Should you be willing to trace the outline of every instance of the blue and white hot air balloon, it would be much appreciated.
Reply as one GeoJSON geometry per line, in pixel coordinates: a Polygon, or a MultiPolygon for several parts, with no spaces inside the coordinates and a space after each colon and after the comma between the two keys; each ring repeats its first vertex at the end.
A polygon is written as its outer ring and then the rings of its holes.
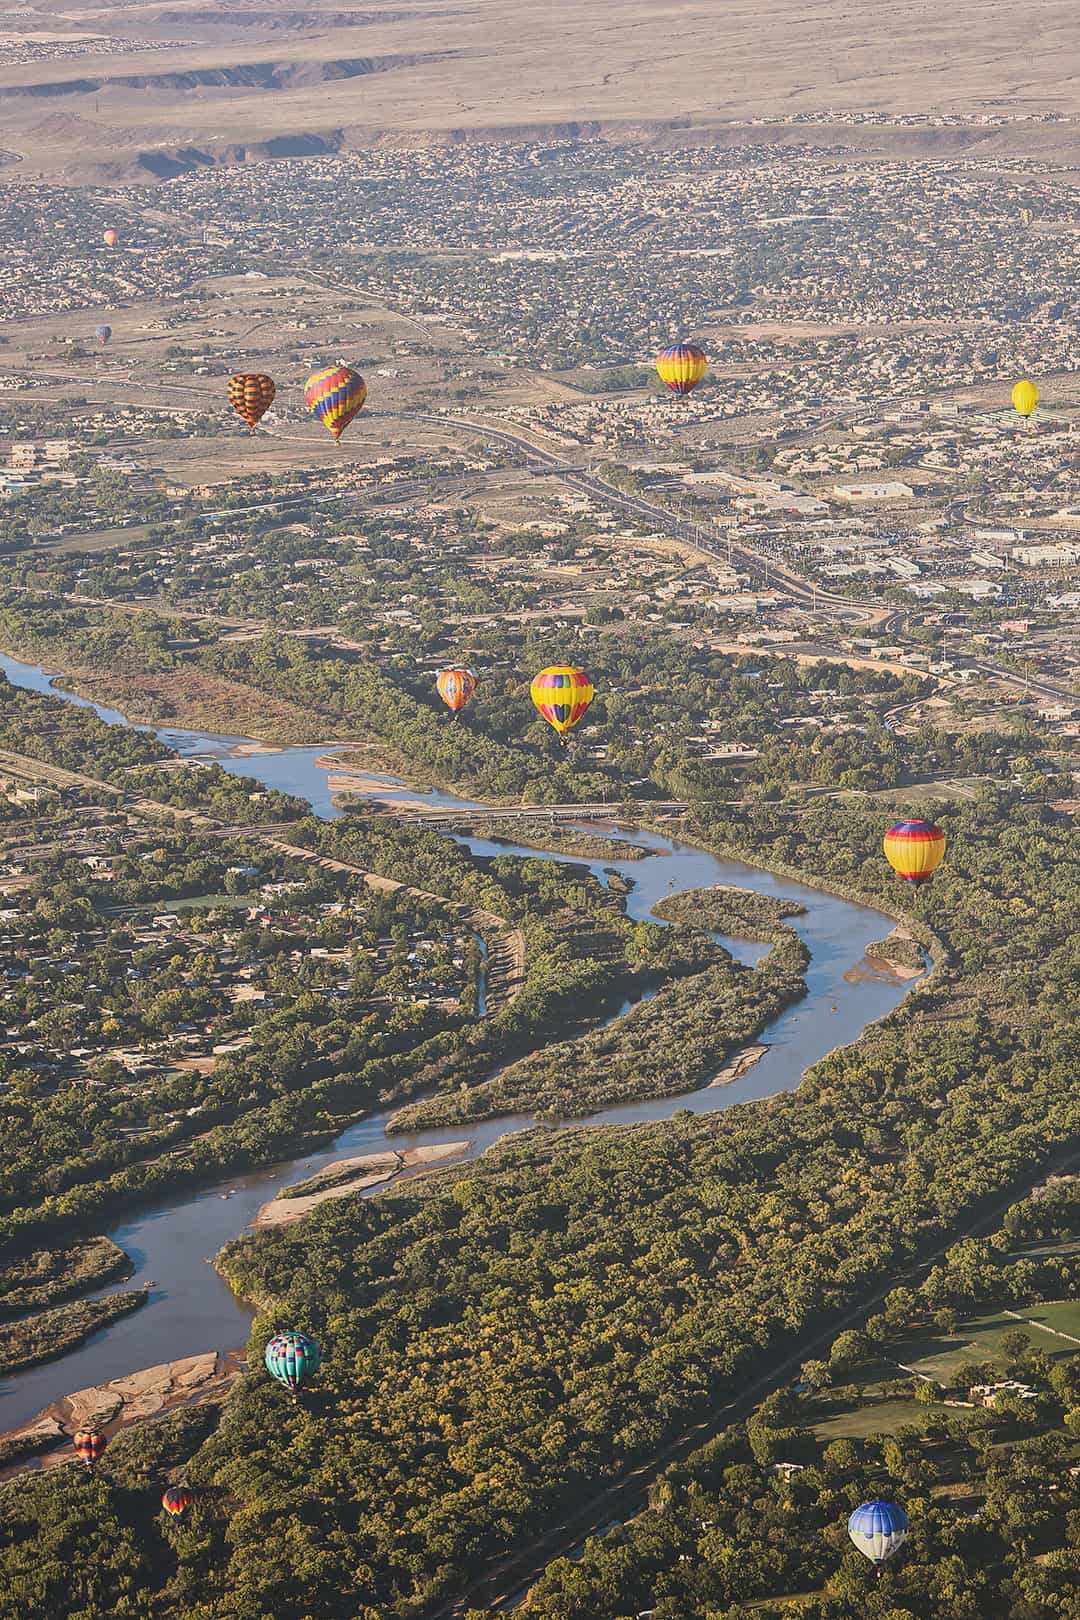
{"type": "Polygon", "coordinates": [[[856,1548],[875,1564],[883,1563],[895,1554],[909,1534],[909,1518],[902,1508],[889,1502],[876,1500],[862,1504],[853,1511],[848,1522],[849,1536],[856,1548]]]}

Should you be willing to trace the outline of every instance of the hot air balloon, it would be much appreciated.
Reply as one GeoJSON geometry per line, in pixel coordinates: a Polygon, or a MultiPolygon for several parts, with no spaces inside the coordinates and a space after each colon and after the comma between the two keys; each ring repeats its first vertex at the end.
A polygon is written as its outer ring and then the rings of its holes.
{"type": "Polygon", "coordinates": [[[102,234],[102,239],[106,246],[110,248],[116,248],[118,241],[118,231],[111,227],[104,230],[102,234]]]}
{"type": "Polygon", "coordinates": [[[534,679],[531,686],[531,698],[538,711],[556,731],[561,740],[565,740],[565,734],[581,720],[594,696],[594,688],[584,671],[568,666],[554,666],[541,671],[534,679]]]}
{"type": "Polygon", "coordinates": [[[849,1536],[856,1548],[875,1564],[879,1564],[894,1556],[909,1534],[909,1520],[904,1510],[895,1504],[876,1500],[860,1505],[851,1515],[848,1522],[849,1536]]]}
{"type": "Polygon", "coordinates": [[[362,376],[343,363],[316,373],[309,378],[305,390],[305,400],[309,409],[323,424],[335,439],[339,439],[344,430],[362,408],[367,396],[367,388],[362,376]]]}
{"type": "Polygon", "coordinates": [[[686,396],[699,384],[707,369],[707,356],[698,345],[681,343],[665,348],[656,359],[656,368],[664,384],[678,396],[686,396]]]}
{"type": "Polygon", "coordinates": [[[945,849],[945,834],[934,823],[916,819],[903,821],[891,827],[885,835],[883,842],[884,853],[890,864],[902,879],[916,885],[927,882],[942,862],[945,849]]]}
{"type": "Polygon", "coordinates": [[[1029,227],[1034,223],[1034,211],[1029,207],[1022,207],[1019,212],[1019,219],[1024,226],[1029,227]]]}
{"type": "Polygon", "coordinates": [[[227,394],[229,402],[237,413],[247,422],[252,431],[274,400],[276,389],[272,378],[265,374],[235,374],[228,379],[227,394]]]}
{"type": "Polygon", "coordinates": [[[437,675],[436,682],[437,691],[444,702],[456,716],[470,702],[476,688],[477,678],[474,672],[464,668],[455,667],[441,670],[437,675]]]}
{"type": "Polygon", "coordinates": [[[90,1469],[98,1461],[107,1444],[107,1437],[97,1428],[77,1430],[73,1437],[73,1447],[80,1458],[90,1469]]]}
{"type": "Polygon", "coordinates": [[[99,324],[95,329],[95,336],[100,346],[105,347],[110,340],[112,335],[112,328],[107,324],[99,324]]]}
{"type": "Polygon", "coordinates": [[[194,1500],[193,1493],[185,1486],[173,1486],[166,1489],[162,1497],[162,1508],[172,1517],[178,1519],[182,1518],[194,1500]]]}
{"type": "Polygon", "coordinates": [[[286,1387],[295,1401],[300,1386],[313,1373],[317,1371],[321,1363],[320,1353],[316,1342],[300,1332],[290,1331],[274,1335],[267,1344],[264,1355],[265,1364],[272,1377],[286,1387]]]}
{"type": "Polygon", "coordinates": [[[1013,406],[1017,414],[1026,420],[1033,414],[1039,402],[1039,392],[1037,387],[1031,380],[1025,379],[1014,384],[1011,396],[1013,406]]]}

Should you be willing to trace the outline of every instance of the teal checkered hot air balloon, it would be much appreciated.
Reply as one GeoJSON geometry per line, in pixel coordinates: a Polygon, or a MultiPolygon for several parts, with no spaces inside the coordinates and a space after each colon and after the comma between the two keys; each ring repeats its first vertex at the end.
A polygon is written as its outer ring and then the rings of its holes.
{"type": "Polygon", "coordinates": [[[267,1344],[264,1356],[265,1364],[271,1376],[287,1388],[294,1401],[300,1387],[320,1366],[321,1356],[316,1342],[301,1332],[289,1331],[274,1335],[267,1344]]]}

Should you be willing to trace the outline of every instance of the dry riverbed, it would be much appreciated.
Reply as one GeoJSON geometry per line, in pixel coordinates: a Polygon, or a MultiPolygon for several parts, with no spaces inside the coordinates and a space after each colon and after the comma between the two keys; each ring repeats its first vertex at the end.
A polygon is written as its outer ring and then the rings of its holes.
{"type": "Polygon", "coordinates": [[[361,1193],[381,1184],[387,1184],[413,1169],[455,1162],[467,1152],[471,1144],[467,1140],[409,1149],[401,1152],[389,1151],[358,1156],[337,1161],[307,1181],[285,1189],[261,1208],[252,1224],[257,1228],[284,1226],[303,1219],[311,1210],[327,1200],[361,1193]]]}

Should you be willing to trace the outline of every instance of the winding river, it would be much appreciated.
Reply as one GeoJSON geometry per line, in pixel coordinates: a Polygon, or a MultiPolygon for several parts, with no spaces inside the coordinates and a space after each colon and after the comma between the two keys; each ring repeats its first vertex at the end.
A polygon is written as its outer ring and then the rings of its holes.
{"type": "MultiPolygon", "coordinates": [[[[27,1369],[0,1381],[0,1430],[17,1427],[60,1396],[157,1363],[246,1343],[252,1316],[214,1271],[211,1261],[223,1244],[237,1235],[281,1186],[297,1181],[344,1156],[470,1140],[467,1158],[476,1157],[500,1137],[536,1123],[524,1115],[403,1135],[386,1135],[391,1109],[367,1117],[343,1131],[331,1146],[313,1154],[150,1202],[107,1232],[130,1256],[136,1271],[115,1289],[153,1284],[147,1306],[95,1335],[63,1359],[27,1369]]],[[[804,903],[806,914],[791,921],[809,947],[808,996],[775,1019],[759,1036],[769,1050],[739,1081],[678,1097],[612,1106],[584,1123],[643,1123],[665,1119],[681,1109],[703,1114],[796,1087],[805,1068],[839,1046],[855,1040],[867,1024],[895,1008],[908,987],[870,969],[863,959],[866,946],[893,926],[882,914],[656,834],[610,833],[653,851],[646,859],[576,862],[605,882],[604,870],[614,868],[634,882],[626,902],[629,916],[647,919],[655,902],[678,891],[716,884],[733,884],[804,903]]],[[[326,771],[314,763],[331,745],[267,750],[246,740],[166,727],[148,729],[183,756],[216,760],[227,771],[307,799],[320,816],[335,817],[326,771]]],[[[41,668],[0,655],[0,669],[13,684],[93,708],[108,723],[129,725],[124,715],[52,686],[50,676],[41,668]]],[[[569,857],[479,838],[458,839],[479,856],[507,853],[564,861],[569,857]]],[[[724,941],[740,960],[753,963],[768,948],[743,941],[724,941]]],[[[378,797],[422,797],[388,779],[378,797]]],[[[421,796],[433,805],[463,805],[454,795],[436,792],[421,796]]]]}

